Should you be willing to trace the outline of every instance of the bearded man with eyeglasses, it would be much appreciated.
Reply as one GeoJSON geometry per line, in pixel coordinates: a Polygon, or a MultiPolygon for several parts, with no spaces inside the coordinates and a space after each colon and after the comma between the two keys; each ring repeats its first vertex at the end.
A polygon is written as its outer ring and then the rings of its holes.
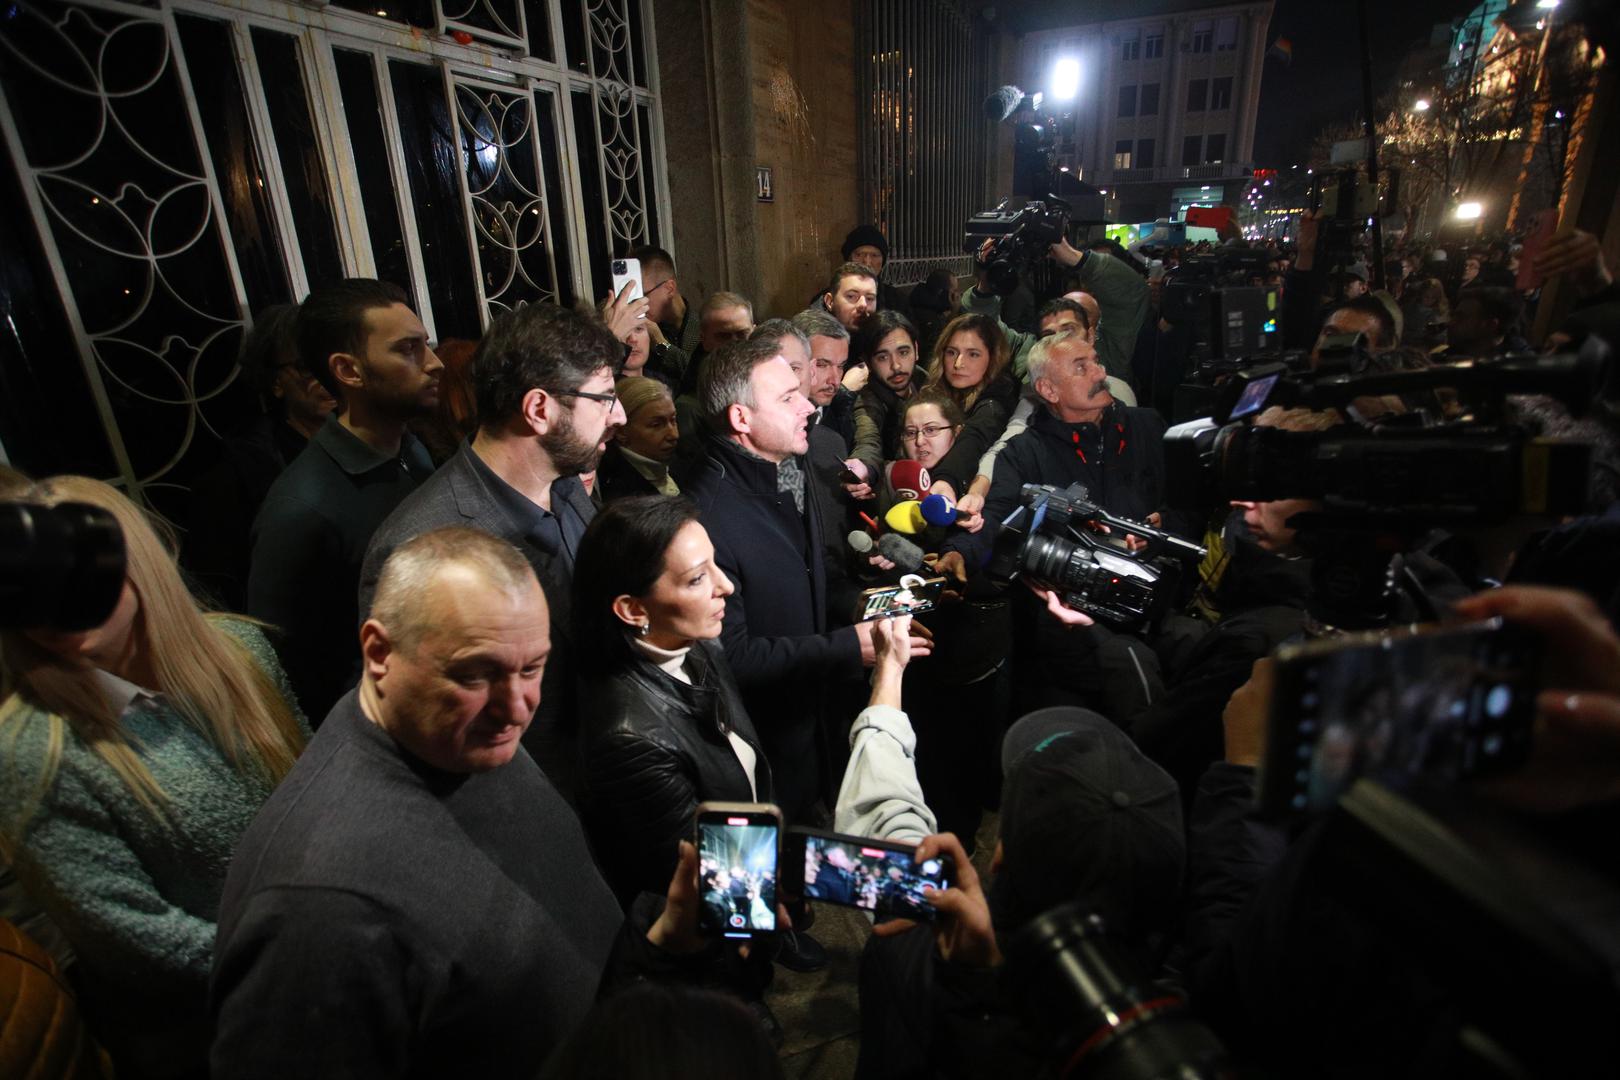
{"type": "Polygon", "coordinates": [[[579,476],[595,470],[613,434],[627,420],[614,392],[614,377],[625,350],[610,330],[594,317],[552,305],[532,304],[497,317],[482,340],[471,367],[480,428],[447,463],[394,511],[373,536],[361,575],[360,618],[367,618],[378,577],[392,550],[410,538],[440,527],[465,526],[489,533],[516,545],[534,567],[552,614],[552,658],[545,671],[539,710],[523,742],[563,796],[573,801],[576,781],[574,669],[569,605],[575,555],[596,510],[579,476]]]}

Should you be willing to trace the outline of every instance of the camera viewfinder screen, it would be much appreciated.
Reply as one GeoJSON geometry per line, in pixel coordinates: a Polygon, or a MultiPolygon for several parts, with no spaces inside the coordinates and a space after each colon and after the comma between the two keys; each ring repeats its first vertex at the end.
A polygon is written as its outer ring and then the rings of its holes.
{"type": "Polygon", "coordinates": [[[1370,773],[1405,773],[1450,780],[1506,771],[1522,763],[1528,753],[1535,701],[1535,646],[1520,635],[1486,626],[1417,633],[1288,659],[1279,665],[1261,802],[1275,811],[1312,812],[1329,808],[1357,777],[1370,773]]]}
{"type": "Polygon", "coordinates": [[[1229,414],[1229,419],[1237,419],[1255,414],[1261,410],[1280,377],[1279,372],[1251,381],[1244,389],[1241,395],[1229,414]]]}
{"type": "Polygon", "coordinates": [[[700,891],[704,924],[725,937],[745,938],[776,931],[778,830],[775,825],[760,823],[758,818],[730,815],[723,820],[705,819],[699,822],[700,891]]]}
{"type": "Polygon", "coordinates": [[[816,835],[804,835],[804,894],[809,898],[870,911],[880,916],[932,920],[935,911],[923,897],[924,887],[942,890],[950,886],[947,864],[943,859],[929,859],[918,867],[909,853],[816,835]]]}

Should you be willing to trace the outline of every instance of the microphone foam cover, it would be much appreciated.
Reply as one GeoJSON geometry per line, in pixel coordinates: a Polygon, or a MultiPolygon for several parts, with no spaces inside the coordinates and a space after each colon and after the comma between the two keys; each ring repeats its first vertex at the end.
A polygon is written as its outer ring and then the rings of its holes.
{"type": "Polygon", "coordinates": [[[872,552],[876,545],[872,536],[864,530],[856,530],[848,533],[847,540],[850,547],[860,553],[864,554],[872,552]]]}
{"type": "Polygon", "coordinates": [[[927,469],[914,460],[905,459],[889,463],[885,469],[885,478],[889,486],[900,500],[919,500],[926,494],[931,484],[931,479],[927,469]]]}
{"type": "Polygon", "coordinates": [[[924,519],[931,525],[946,526],[953,524],[957,517],[957,511],[953,502],[944,495],[930,494],[920,501],[920,511],[924,519]]]}
{"type": "Polygon", "coordinates": [[[909,535],[914,535],[923,531],[928,524],[922,513],[920,505],[915,499],[894,504],[885,515],[884,520],[887,527],[896,532],[909,535]]]}

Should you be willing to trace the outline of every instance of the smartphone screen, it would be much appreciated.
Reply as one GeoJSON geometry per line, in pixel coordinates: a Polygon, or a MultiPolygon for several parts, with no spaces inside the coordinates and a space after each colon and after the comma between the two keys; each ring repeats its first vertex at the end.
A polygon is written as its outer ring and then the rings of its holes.
{"type": "Polygon", "coordinates": [[[1279,650],[1259,796],[1260,808],[1272,816],[1317,812],[1331,807],[1356,778],[1371,772],[1401,772],[1449,780],[1505,772],[1522,765],[1529,751],[1537,684],[1538,642],[1496,620],[1462,627],[1401,632],[1387,636],[1357,635],[1353,638],[1279,650]]]}
{"type": "Polygon", "coordinates": [[[776,933],[780,812],[766,804],[704,804],[698,809],[696,829],[699,858],[700,929],[707,934],[745,940],[776,933]]]}
{"type": "Polygon", "coordinates": [[[941,577],[924,580],[917,575],[907,574],[899,584],[865,590],[861,595],[855,613],[855,622],[862,622],[890,616],[923,614],[937,607],[946,581],[941,577]]]}
{"type": "Polygon", "coordinates": [[[945,889],[954,882],[954,867],[950,858],[942,857],[917,864],[913,856],[915,846],[847,836],[813,830],[795,829],[792,836],[803,841],[803,894],[806,898],[870,911],[881,917],[933,920],[934,909],[923,897],[924,888],[945,889]]]}

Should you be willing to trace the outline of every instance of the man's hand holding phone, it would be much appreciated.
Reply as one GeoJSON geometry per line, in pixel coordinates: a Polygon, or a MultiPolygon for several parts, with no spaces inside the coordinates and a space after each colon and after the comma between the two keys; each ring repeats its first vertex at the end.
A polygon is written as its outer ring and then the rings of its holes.
{"type": "MultiPolygon", "coordinates": [[[[945,960],[974,967],[984,968],[1000,966],[1002,958],[994,933],[987,899],[975,869],[957,837],[948,833],[928,836],[918,845],[914,858],[917,865],[944,856],[954,861],[956,880],[952,887],[942,891],[931,889],[925,890],[925,899],[935,908],[934,935],[939,953],[945,960]]],[[[908,931],[918,925],[911,920],[897,919],[876,925],[872,931],[879,936],[891,936],[908,931]]]]}

